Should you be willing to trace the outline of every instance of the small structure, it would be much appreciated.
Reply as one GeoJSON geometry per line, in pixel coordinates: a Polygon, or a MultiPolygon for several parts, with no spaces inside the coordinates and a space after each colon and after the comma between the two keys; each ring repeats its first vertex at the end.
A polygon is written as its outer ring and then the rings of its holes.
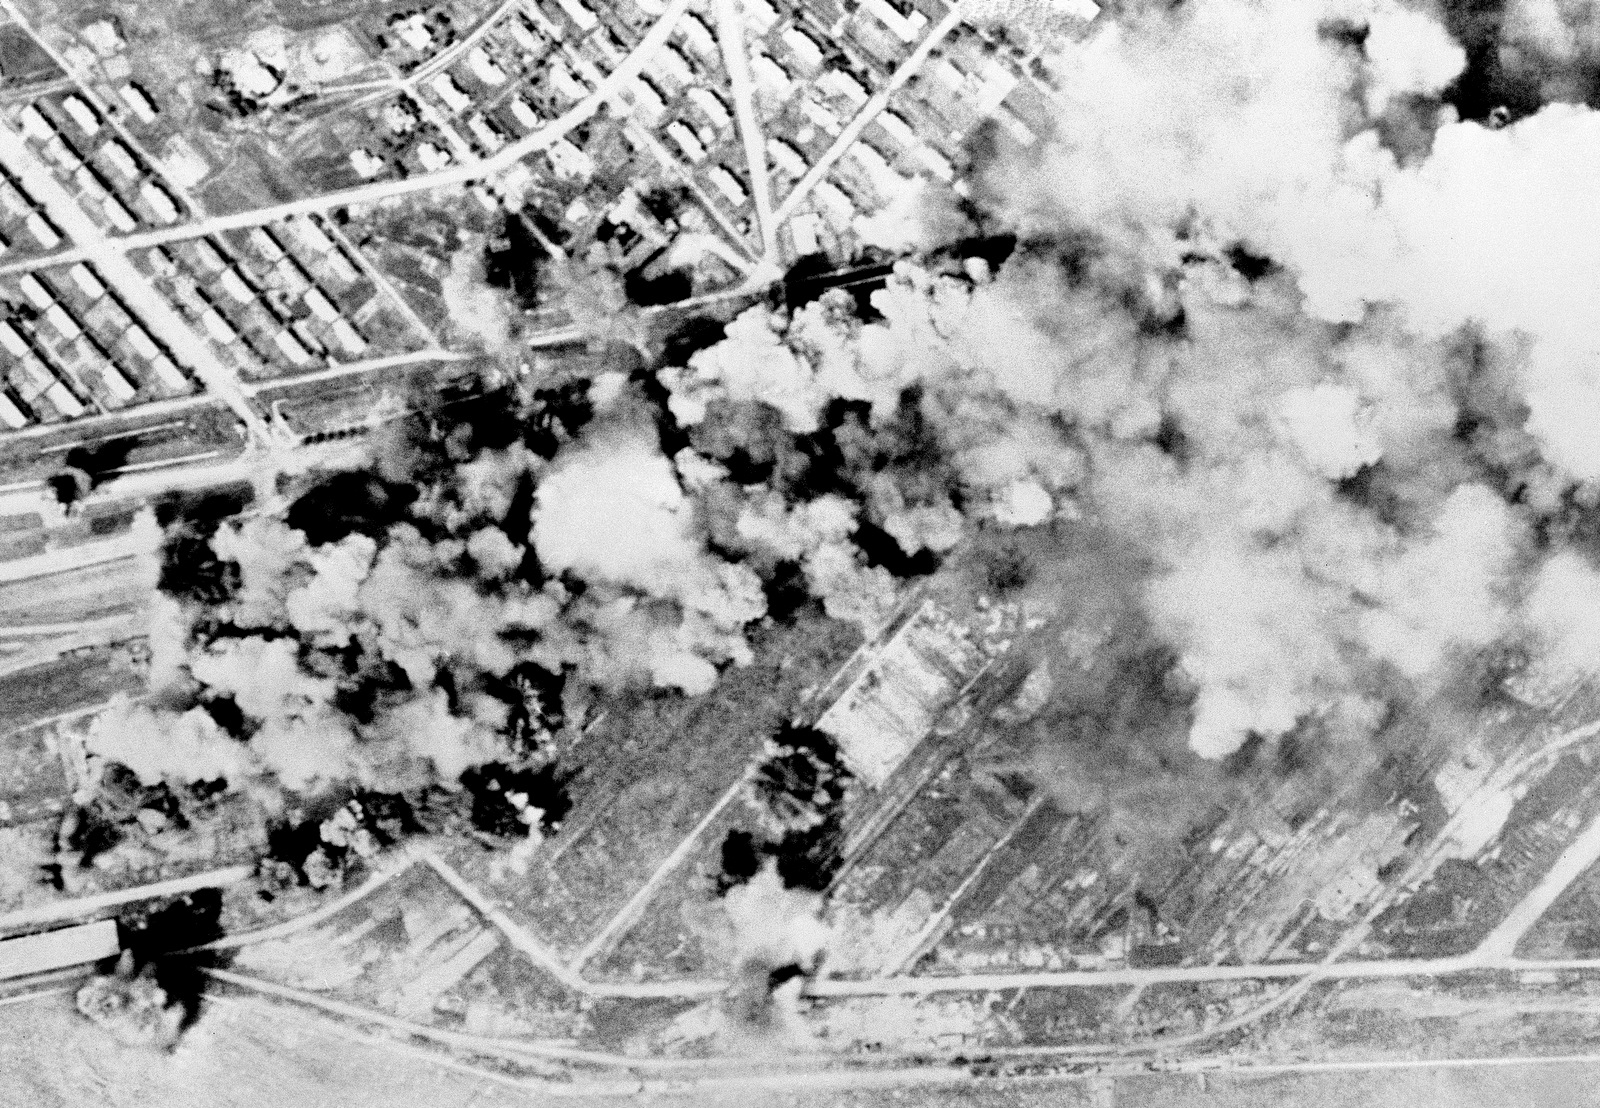
{"type": "Polygon", "coordinates": [[[341,317],[337,308],[320,288],[313,284],[302,296],[303,301],[316,317],[330,324],[341,317]]]}
{"type": "Polygon", "coordinates": [[[0,392],[0,422],[12,430],[18,430],[26,426],[29,421],[27,416],[8,390],[0,392]]]}
{"type": "Polygon", "coordinates": [[[25,225],[31,236],[45,249],[53,249],[61,243],[61,236],[54,226],[45,216],[38,212],[31,212],[25,220],[25,225]]]}
{"type": "Polygon", "coordinates": [[[525,131],[530,132],[538,128],[542,122],[541,118],[529,103],[524,99],[517,97],[510,100],[510,110],[513,117],[525,131]]]}
{"type": "Polygon", "coordinates": [[[748,193],[743,185],[728,168],[722,165],[716,165],[709,170],[707,176],[710,182],[733,207],[740,207],[748,201],[748,193]]]}
{"type": "Polygon", "coordinates": [[[781,40],[789,50],[804,67],[811,70],[820,69],[824,60],[822,49],[809,34],[797,27],[791,27],[782,33],[781,40]]]}
{"type": "Polygon", "coordinates": [[[439,172],[448,166],[452,160],[450,154],[431,142],[425,142],[418,147],[417,152],[418,159],[423,168],[429,172],[439,172]]]}
{"type": "Polygon", "coordinates": [[[415,52],[424,52],[432,45],[433,33],[427,26],[423,14],[419,12],[414,12],[403,18],[396,18],[389,26],[405,45],[415,52]]]}
{"type": "Polygon", "coordinates": [[[41,143],[45,143],[58,136],[57,130],[52,122],[33,104],[27,104],[20,113],[19,120],[26,136],[41,143]]]}
{"type": "Polygon", "coordinates": [[[481,46],[475,46],[467,53],[466,60],[474,75],[478,80],[491,87],[503,84],[507,78],[506,74],[481,46]]]}
{"type": "Polygon", "coordinates": [[[598,25],[599,19],[581,0],[558,0],[559,5],[576,26],[582,31],[587,32],[598,25]]]}
{"type": "Polygon", "coordinates": [[[129,83],[121,86],[117,91],[120,98],[142,123],[149,124],[154,122],[159,110],[142,86],[136,83],[129,83]]]}
{"type": "Polygon", "coordinates": [[[358,148],[350,152],[349,159],[354,169],[362,179],[367,180],[374,178],[383,172],[385,168],[385,162],[364,148],[358,148]]]}
{"type": "Polygon", "coordinates": [[[434,77],[430,83],[434,92],[452,113],[459,113],[472,107],[472,99],[457,85],[451,73],[443,72],[434,77]]]}
{"type": "Polygon", "coordinates": [[[680,120],[676,120],[665,127],[665,133],[674,143],[686,159],[692,163],[697,163],[705,159],[706,153],[705,147],[693,130],[680,120]]]}
{"type": "Polygon", "coordinates": [[[712,122],[719,130],[728,127],[731,122],[731,115],[724,101],[715,93],[705,88],[697,87],[690,90],[686,95],[690,102],[712,122]]]}
{"type": "Polygon", "coordinates": [[[137,229],[137,222],[135,218],[117,197],[108,195],[101,201],[102,209],[108,221],[114,229],[125,234],[131,233],[137,229]]]}
{"type": "Polygon", "coordinates": [[[470,132],[485,149],[491,152],[499,151],[505,144],[505,138],[496,127],[482,115],[478,114],[471,117],[467,125],[470,132]]]}
{"type": "Polygon", "coordinates": [[[179,217],[179,211],[175,202],[165,189],[153,181],[145,181],[140,188],[140,196],[150,208],[158,220],[165,224],[175,223],[179,217]]]}
{"type": "Polygon", "coordinates": [[[137,180],[140,175],[140,170],[137,162],[130,150],[119,139],[112,139],[103,145],[100,150],[102,156],[120,176],[129,181],[137,180]]]}
{"type": "Polygon", "coordinates": [[[62,108],[84,134],[93,137],[101,128],[101,122],[96,112],[77,95],[69,95],[62,100],[62,108]]]}

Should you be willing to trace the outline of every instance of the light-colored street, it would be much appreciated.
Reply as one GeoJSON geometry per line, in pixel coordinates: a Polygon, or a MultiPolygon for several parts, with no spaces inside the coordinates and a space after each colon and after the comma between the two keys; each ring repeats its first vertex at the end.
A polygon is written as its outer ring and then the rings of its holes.
{"type": "Polygon", "coordinates": [[[750,71],[750,56],[743,14],[736,0],[716,0],[717,32],[725,67],[728,71],[736,119],[746,158],[756,219],[762,245],[762,260],[769,265],[777,264],[779,257],[764,134],[755,113],[753,83],[750,71]]]}

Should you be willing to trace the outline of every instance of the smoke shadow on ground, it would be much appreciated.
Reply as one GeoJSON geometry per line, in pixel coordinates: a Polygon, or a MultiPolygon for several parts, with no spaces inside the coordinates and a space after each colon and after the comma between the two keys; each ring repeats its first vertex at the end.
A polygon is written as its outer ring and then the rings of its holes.
{"type": "Polygon", "coordinates": [[[359,533],[375,539],[380,538],[393,526],[409,519],[409,508],[419,496],[415,486],[385,479],[371,472],[355,471],[332,474],[315,484],[290,505],[284,520],[290,528],[302,531],[313,546],[338,542],[352,534],[359,533]]]}
{"type": "Polygon", "coordinates": [[[126,950],[131,951],[137,966],[153,966],[156,984],[165,992],[170,1003],[182,1007],[183,1017],[179,1030],[190,1028],[199,1017],[207,982],[206,969],[226,967],[232,957],[228,952],[196,949],[224,937],[220,923],[223,893],[217,888],[204,888],[166,902],[157,907],[141,906],[119,919],[126,950]]]}

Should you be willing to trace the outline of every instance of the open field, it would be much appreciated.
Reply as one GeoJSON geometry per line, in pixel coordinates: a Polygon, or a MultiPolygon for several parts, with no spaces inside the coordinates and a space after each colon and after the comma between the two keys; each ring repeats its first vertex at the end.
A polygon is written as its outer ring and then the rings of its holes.
{"type": "Polygon", "coordinates": [[[142,688],[142,679],[118,663],[114,651],[96,650],[81,654],[68,656],[37,667],[0,677],[0,719],[8,729],[23,727],[36,720],[104,702],[117,692],[132,693],[142,688]]]}

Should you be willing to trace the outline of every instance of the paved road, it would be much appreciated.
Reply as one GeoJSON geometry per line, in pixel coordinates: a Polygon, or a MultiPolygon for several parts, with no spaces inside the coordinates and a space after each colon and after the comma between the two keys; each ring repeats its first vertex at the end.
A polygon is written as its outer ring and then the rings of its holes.
{"type": "Polygon", "coordinates": [[[779,257],[764,136],[756,115],[753,100],[753,84],[750,71],[750,57],[743,14],[736,0],[716,0],[717,31],[725,66],[729,73],[736,118],[746,158],[757,222],[762,244],[762,260],[770,264],[777,264],[779,257]]]}
{"type": "Polygon", "coordinates": [[[1600,859],[1600,816],[1597,816],[1581,834],[1565,849],[1538,883],[1482,942],[1475,953],[1485,960],[1507,959],[1513,956],[1517,944],[1572,883],[1600,859]]]}
{"type": "Polygon", "coordinates": [[[78,918],[130,903],[178,895],[204,888],[223,887],[241,882],[253,874],[254,866],[236,865],[178,878],[103,893],[56,901],[0,914],[0,930],[10,931],[78,918]]]}

